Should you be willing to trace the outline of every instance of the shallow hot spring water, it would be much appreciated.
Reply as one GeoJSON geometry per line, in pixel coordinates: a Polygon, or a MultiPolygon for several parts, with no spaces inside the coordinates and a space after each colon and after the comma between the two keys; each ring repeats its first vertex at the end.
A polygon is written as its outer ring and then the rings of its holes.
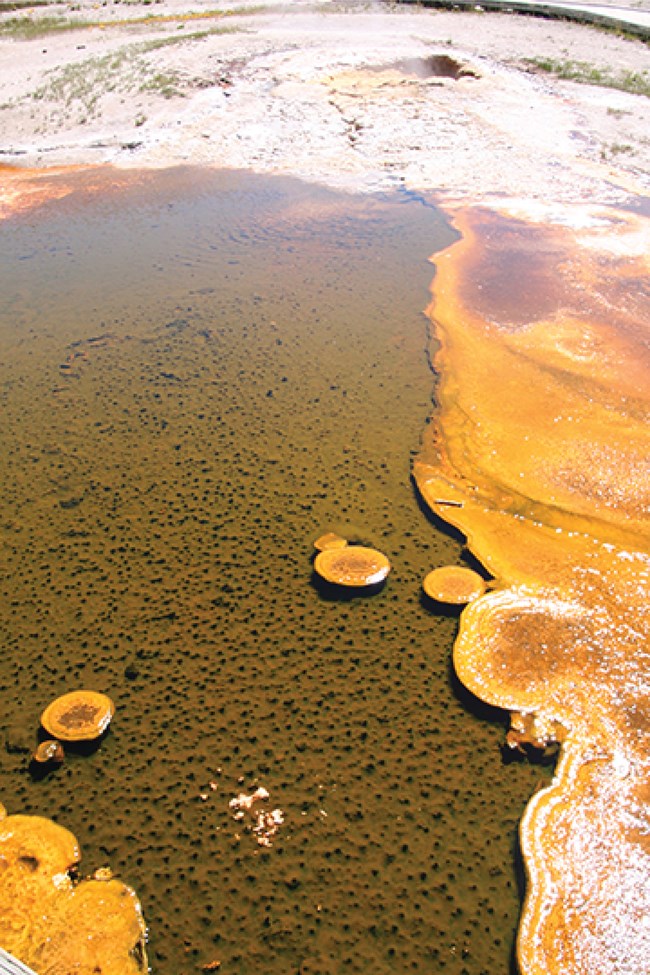
{"type": "Polygon", "coordinates": [[[503,721],[460,690],[449,669],[457,618],[432,612],[421,598],[421,579],[436,565],[462,562],[462,542],[427,516],[410,483],[411,463],[432,407],[434,380],[427,353],[428,256],[456,238],[439,211],[403,194],[359,199],[285,180],[181,170],[147,175],[81,172],[58,195],[0,222],[3,258],[0,374],[3,474],[0,525],[3,551],[0,749],[2,800],[10,811],[50,816],[76,833],[82,849],[82,873],[107,865],[138,892],[149,928],[149,957],[155,975],[184,975],[211,965],[235,973],[436,972],[507,975],[522,895],[515,867],[517,825],[529,796],[551,776],[548,767],[502,763],[503,721]],[[81,686],[106,692],[117,704],[111,730],[95,752],[69,751],[64,766],[37,780],[27,771],[42,710],[54,697],[81,686]],[[385,551],[394,569],[381,593],[342,599],[320,590],[312,578],[313,539],[330,529],[385,551]],[[265,808],[282,810],[283,821],[266,847],[232,811],[230,800],[260,787],[270,793],[265,808]]]}

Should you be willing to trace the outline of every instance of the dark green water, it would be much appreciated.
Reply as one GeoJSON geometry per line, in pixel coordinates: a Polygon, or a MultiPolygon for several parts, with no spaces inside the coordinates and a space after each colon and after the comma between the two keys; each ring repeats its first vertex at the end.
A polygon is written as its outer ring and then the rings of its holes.
{"type": "Polygon", "coordinates": [[[186,170],[139,177],[97,197],[80,186],[73,196],[1,225],[0,375],[3,483],[0,519],[2,550],[0,696],[2,800],[9,811],[49,815],[78,835],[86,873],[106,864],[138,891],[150,930],[149,957],[155,975],[189,975],[218,959],[225,974],[449,972],[461,975],[508,975],[520,903],[515,867],[516,827],[527,798],[545,772],[525,765],[502,765],[503,725],[474,712],[459,696],[448,667],[457,621],[422,604],[420,582],[430,567],[461,560],[461,544],[433,526],[419,507],[410,482],[410,464],[431,407],[434,382],[425,356],[425,308],[433,270],[426,257],[454,239],[440,212],[408,198],[354,198],[284,180],[186,170]],[[42,709],[57,695],[83,685],[108,693],[117,705],[111,731],[93,755],[71,754],[62,768],[37,781],[27,771],[42,709]],[[329,529],[375,545],[390,557],[394,569],[381,593],[340,600],[320,591],[312,579],[313,538],[329,529]],[[269,849],[232,816],[229,800],[262,784],[286,817],[269,849]]]}

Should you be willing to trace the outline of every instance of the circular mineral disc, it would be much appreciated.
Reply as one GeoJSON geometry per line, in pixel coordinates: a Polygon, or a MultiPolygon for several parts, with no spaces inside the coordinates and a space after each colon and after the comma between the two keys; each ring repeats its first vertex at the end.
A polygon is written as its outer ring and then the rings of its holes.
{"type": "Polygon", "coordinates": [[[98,737],[107,729],[114,712],[114,704],[108,696],[94,691],[80,690],[68,693],[58,698],[45,709],[41,716],[41,724],[52,737],[65,741],[75,741],[90,740],[98,737]]]}
{"type": "Polygon", "coordinates": [[[338,549],[345,548],[348,544],[347,540],[334,532],[327,532],[314,541],[314,547],[319,551],[323,551],[329,549],[338,549]]]}
{"type": "Polygon", "coordinates": [[[387,576],[391,569],[390,562],[384,554],[374,549],[362,546],[353,545],[338,549],[334,548],[326,549],[318,554],[314,562],[315,571],[328,582],[338,585],[353,587],[362,587],[369,586],[382,582],[387,576]]]}
{"type": "Polygon", "coordinates": [[[40,743],[33,754],[33,761],[40,764],[49,764],[47,763],[60,764],[64,759],[64,754],[63,747],[59,740],[45,740],[40,743]]]}
{"type": "Polygon", "coordinates": [[[444,566],[433,570],[424,578],[423,587],[426,594],[436,601],[460,605],[471,601],[482,595],[486,588],[486,582],[480,575],[471,569],[460,566],[444,566]]]}

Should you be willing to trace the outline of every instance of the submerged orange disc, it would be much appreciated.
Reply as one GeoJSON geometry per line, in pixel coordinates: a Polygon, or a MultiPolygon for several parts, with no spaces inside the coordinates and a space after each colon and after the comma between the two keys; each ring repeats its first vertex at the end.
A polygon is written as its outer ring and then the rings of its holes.
{"type": "Polygon", "coordinates": [[[460,605],[472,601],[484,593],[486,588],[485,580],[473,570],[459,566],[444,566],[432,570],[423,581],[423,587],[426,594],[431,598],[437,601],[460,605]]]}
{"type": "Polygon", "coordinates": [[[343,548],[331,548],[321,551],[315,560],[314,567],[317,573],[328,582],[349,587],[361,587],[370,586],[383,581],[387,576],[391,568],[390,562],[384,554],[374,549],[362,546],[347,546],[343,548]]]}

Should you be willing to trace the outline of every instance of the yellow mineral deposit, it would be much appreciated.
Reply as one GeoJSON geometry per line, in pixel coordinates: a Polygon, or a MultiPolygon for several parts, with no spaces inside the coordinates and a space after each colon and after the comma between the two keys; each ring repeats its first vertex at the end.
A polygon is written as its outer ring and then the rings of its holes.
{"type": "Polygon", "coordinates": [[[79,690],[66,693],[46,707],[41,716],[41,725],[53,738],[65,741],[88,741],[100,737],[107,729],[115,710],[112,700],[105,694],[90,690],[79,690]]]}
{"type": "Polygon", "coordinates": [[[80,853],[76,838],[65,828],[40,816],[8,815],[2,807],[0,811],[0,946],[37,972],[68,973],[91,975],[100,971],[105,975],[139,975],[148,971],[145,927],[139,902],[133,890],[119,881],[110,878],[73,881],[69,871],[79,863],[80,853]]]}
{"type": "Polygon", "coordinates": [[[333,584],[348,587],[360,588],[374,586],[384,581],[391,570],[390,562],[384,554],[374,549],[358,545],[339,548],[327,548],[319,552],[314,562],[314,569],[326,581],[333,584]]]}
{"type": "Polygon", "coordinates": [[[435,601],[459,605],[463,605],[477,598],[485,592],[486,586],[485,580],[476,572],[468,568],[460,566],[441,566],[429,572],[423,581],[423,588],[426,594],[435,601]]]}
{"type": "Polygon", "coordinates": [[[35,763],[42,765],[46,765],[50,764],[54,765],[61,764],[64,760],[65,756],[63,747],[59,741],[49,739],[44,741],[40,742],[33,754],[32,758],[35,763]]]}
{"type": "Polygon", "coordinates": [[[338,549],[345,548],[348,544],[347,540],[334,532],[326,532],[314,541],[314,546],[317,551],[324,551],[328,549],[338,549]]]}
{"type": "Polygon", "coordinates": [[[521,840],[529,882],[518,939],[518,958],[523,975],[643,975],[650,958],[650,528],[648,514],[650,497],[649,220],[632,212],[569,206],[532,212],[523,206],[508,213],[469,207],[452,214],[462,239],[438,256],[430,313],[439,343],[434,360],[440,374],[439,407],[414,470],[419,489],[435,512],[466,534],[470,548],[496,578],[494,589],[464,609],[454,653],[455,668],[464,684],[484,701],[527,717],[531,729],[561,729],[562,749],[554,781],[531,800],[521,824],[521,840]]]}

